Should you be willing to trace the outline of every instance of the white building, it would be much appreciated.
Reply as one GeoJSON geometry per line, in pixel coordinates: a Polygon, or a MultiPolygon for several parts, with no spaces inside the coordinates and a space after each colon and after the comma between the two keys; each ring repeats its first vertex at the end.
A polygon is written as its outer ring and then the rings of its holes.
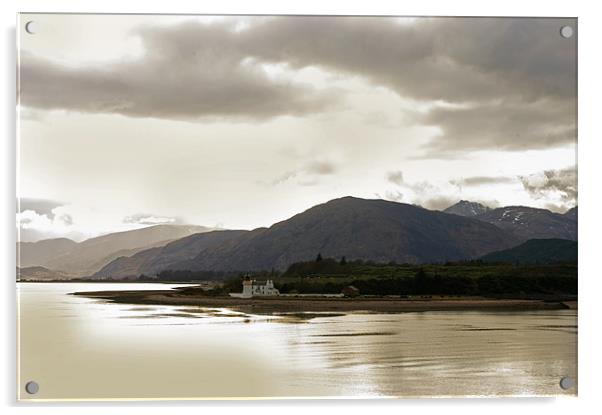
{"type": "Polygon", "coordinates": [[[243,280],[243,289],[242,293],[230,293],[230,296],[240,298],[251,298],[255,296],[277,296],[280,294],[278,288],[277,290],[274,286],[273,280],[269,280],[265,281],[265,283],[251,279],[250,276],[245,276],[243,280]]]}

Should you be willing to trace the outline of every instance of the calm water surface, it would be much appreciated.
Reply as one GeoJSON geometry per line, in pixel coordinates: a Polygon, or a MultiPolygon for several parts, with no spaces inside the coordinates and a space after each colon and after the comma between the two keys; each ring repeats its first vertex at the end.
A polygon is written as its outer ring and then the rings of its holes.
{"type": "MultiPolygon", "coordinates": [[[[386,396],[542,395],[575,394],[577,390],[563,391],[557,386],[561,376],[576,378],[577,312],[573,310],[529,312],[432,312],[388,314],[362,313],[333,313],[268,316],[238,313],[227,309],[211,309],[196,307],[122,305],[68,295],[77,291],[144,289],[165,289],[174,285],[161,284],[19,283],[19,390],[27,381],[36,380],[40,386],[36,399],[57,399],[353,396],[386,396]]],[[[20,399],[31,399],[30,395],[20,391],[20,399]]]]}

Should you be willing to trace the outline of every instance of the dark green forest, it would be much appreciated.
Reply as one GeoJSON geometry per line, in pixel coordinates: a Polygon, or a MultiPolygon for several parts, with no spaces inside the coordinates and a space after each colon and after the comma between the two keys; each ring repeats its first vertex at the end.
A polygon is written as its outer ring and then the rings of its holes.
{"type": "Polygon", "coordinates": [[[285,273],[275,279],[276,286],[284,293],[290,292],[307,293],[338,293],[345,286],[352,285],[360,290],[361,295],[480,295],[484,296],[554,294],[577,295],[577,263],[571,263],[540,265],[518,265],[506,263],[485,263],[480,261],[452,262],[444,264],[417,265],[407,264],[379,264],[361,261],[346,261],[343,257],[341,260],[325,259],[292,264],[285,273]]]}
{"type": "MultiPolygon", "coordinates": [[[[573,262],[554,264],[529,264],[491,263],[480,261],[450,262],[443,264],[430,264],[424,265],[390,263],[381,264],[368,261],[324,258],[319,254],[316,260],[294,263],[283,273],[268,271],[252,273],[252,277],[259,280],[272,279],[281,293],[319,294],[340,293],[344,287],[351,285],[359,289],[361,295],[376,296],[392,295],[397,296],[428,295],[467,296],[516,297],[567,295],[577,295],[577,264],[573,262]]],[[[176,281],[216,280],[224,281],[223,286],[206,293],[210,295],[226,295],[230,292],[240,292],[242,288],[242,278],[245,272],[235,272],[223,273],[218,272],[164,271],[157,278],[149,280],[176,281]]],[[[140,276],[139,280],[147,280],[145,276],[140,276]]]]}

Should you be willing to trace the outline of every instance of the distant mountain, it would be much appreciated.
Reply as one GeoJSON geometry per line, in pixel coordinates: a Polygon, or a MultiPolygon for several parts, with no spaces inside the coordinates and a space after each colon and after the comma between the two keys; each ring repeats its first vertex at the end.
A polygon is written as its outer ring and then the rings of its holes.
{"type": "MultiPolygon", "coordinates": [[[[493,225],[477,220],[425,209],[411,205],[380,200],[369,200],[347,197],[319,205],[268,228],[261,228],[250,231],[239,231],[239,235],[214,232],[203,235],[203,247],[195,257],[178,262],[170,261],[181,254],[178,240],[162,249],[143,251],[129,259],[119,258],[108,265],[100,272],[104,276],[121,277],[152,270],[154,274],[163,269],[187,269],[195,271],[218,271],[286,269],[291,263],[314,259],[319,252],[325,257],[342,257],[383,262],[413,263],[440,262],[480,257],[486,253],[515,246],[519,242],[517,238],[493,225]],[[168,247],[172,251],[167,262],[164,250],[168,247]],[[218,235],[224,238],[220,241],[214,239],[218,235]]],[[[194,250],[188,249],[186,256],[194,250]]]]}
{"type": "Polygon", "coordinates": [[[49,239],[36,242],[22,242],[17,244],[18,265],[22,267],[27,267],[40,265],[45,263],[55,257],[65,253],[77,246],[77,242],[66,238],[57,238],[55,239],[49,239]]]}
{"type": "Polygon", "coordinates": [[[578,218],[578,207],[576,206],[564,213],[564,216],[570,218],[574,220],[577,220],[578,218]]]}
{"type": "Polygon", "coordinates": [[[528,264],[549,264],[563,262],[576,262],[578,255],[578,245],[576,241],[561,239],[531,239],[521,245],[505,250],[490,253],[480,259],[486,262],[504,262],[528,264]]]}
{"type": "Polygon", "coordinates": [[[31,265],[36,265],[78,276],[90,275],[121,255],[132,255],[142,250],[167,244],[171,241],[196,233],[211,231],[208,227],[187,225],[157,225],[139,229],[108,234],[86,240],[79,243],[64,243],[64,250],[60,251],[55,244],[50,244],[46,241],[34,242],[36,255],[32,255],[34,248],[26,243],[20,243],[22,253],[20,266],[31,265]],[[28,251],[27,261],[23,262],[23,254],[24,246],[28,251]],[[52,252],[45,250],[46,245],[52,247],[52,252]]]}
{"type": "Polygon", "coordinates": [[[74,276],[60,272],[51,270],[44,267],[36,266],[31,266],[33,267],[16,268],[17,276],[17,281],[22,281],[33,280],[37,281],[52,280],[63,280],[70,279],[74,276]]]}
{"type": "Polygon", "coordinates": [[[179,265],[195,257],[208,248],[219,245],[241,236],[249,231],[231,230],[222,230],[190,235],[162,246],[141,251],[131,256],[122,256],[107,264],[91,277],[96,278],[119,278],[137,276],[144,274],[148,276],[157,275],[161,270],[172,269],[186,269],[179,265]]]}
{"type": "Polygon", "coordinates": [[[478,215],[482,214],[492,209],[478,202],[473,202],[462,200],[442,211],[445,213],[452,214],[468,217],[474,217],[478,215]]]}
{"type": "Polygon", "coordinates": [[[531,239],[545,239],[556,238],[573,240],[577,240],[577,222],[569,216],[551,212],[545,209],[540,209],[522,206],[510,206],[491,210],[482,214],[475,216],[476,219],[493,224],[511,233],[524,241],[531,239]]]}
{"type": "Polygon", "coordinates": [[[325,257],[339,257],[344,256],[348,259],[360,259],[381,262],[415,263],[440,262],[478,257],[491,251],[508,248],[517,244],[518,240],[499,228],[477,220],[425,209],[411,205],[381,200],[369,200],[350,197],[344,197],[314,207],[266,229],[258,229],[248,233],[226,245],[207,249],[191,261],[193,270],[253,270],[286,269],[291,263],[314,259],[319,252],[325,257]]]}

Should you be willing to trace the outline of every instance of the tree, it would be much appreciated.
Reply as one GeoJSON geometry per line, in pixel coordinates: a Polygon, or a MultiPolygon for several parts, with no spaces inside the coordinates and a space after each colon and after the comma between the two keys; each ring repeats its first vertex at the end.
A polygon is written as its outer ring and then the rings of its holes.
{"type": "Polygon", "coordinates": [[[318,253],[316,260],[316,262],[319,262],[323,260],[321,253],[318,253]]]}
{"type": "Polygon", "coordinates": [[[347,264],[346,257],[344,256],[343,255],[340,261],[340,265],[344,266],[345,265],[347,264]]]}
{"type": "Polygon", "coordinates": [[[425,294],[428,290],[430,288],[428,282],[428,278],[425,272],[421,267],[417,272],[414,277],[414,288],[417,294],[425,294]]]}

